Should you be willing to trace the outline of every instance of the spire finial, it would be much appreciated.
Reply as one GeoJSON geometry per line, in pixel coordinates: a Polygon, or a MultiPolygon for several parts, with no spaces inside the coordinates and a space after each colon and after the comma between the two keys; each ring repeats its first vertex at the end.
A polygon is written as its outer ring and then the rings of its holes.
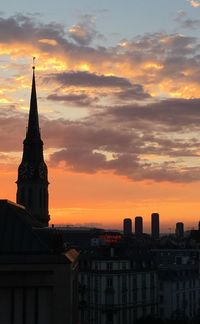
{"type": "Polygon", "coordinates": [[[29,117],[27,133],[27,137],[32,138],[40,138],[39,121],[38,117],[37,100],[36,90],[35,73],[35,57],[33,57],[33,63],[32,70],[33,68],[32,82],[31,97],[30,104],[29,117]]]}
{"type": "Polygon", "coordinates": [[[33,65],[32,68],[34,72],[35,69],[35,63],[36,57],[33,57],[33,65]]]}

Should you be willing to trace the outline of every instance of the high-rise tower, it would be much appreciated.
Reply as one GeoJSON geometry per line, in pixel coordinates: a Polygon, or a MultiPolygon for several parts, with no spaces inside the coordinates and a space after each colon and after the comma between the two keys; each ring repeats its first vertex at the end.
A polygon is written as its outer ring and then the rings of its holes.
{"type": "Polygon", "coordinates": [[[125,236],[129,236],[132,235],[132,220],[129,218],[125,218],[123,221],[123,232],[125,236]]]}
{"type": "Polygon", "coordinates": [[[152,238],[157,240],[158,239],[159,239],[160,232],[159,225],[159,214],[157,213],[152,213],[151,218],[151,230],[152,238]]]}
{"type": "Polygon", "coordinates": [[[41,140],[39,124],[35,78],[35,66],[33,66],[32,89],[31,94],[29,115],[28,126],[25,138],[23,142],[23,152],[22,161],[18,168],[17,191],[17,203],[23,205],[42,226],[48,226],[49,219],[48,202],[48,172],[47,167],[44,161],[43,152],[43,141],[41,140]]]}
{"type": "Polygon", "coordinates": [[[135,235],[137,236],[141,236],[143,233],[143,218],[140,216],[136,216],[135,219],[135,235]]]}

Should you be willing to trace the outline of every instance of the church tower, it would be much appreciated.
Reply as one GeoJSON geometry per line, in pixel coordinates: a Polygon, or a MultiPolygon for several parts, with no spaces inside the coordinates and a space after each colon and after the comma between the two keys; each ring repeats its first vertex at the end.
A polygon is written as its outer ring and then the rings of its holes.
{"type": "Polygon", "coordinates": [[[41,225],[43,227],[48,226],[49,219],[48,202],[48,172],[47,167],[44,161],[43,152],[43,141],[41,140],[39,124],[35,78],[35,66],[33,66],[32,89],[31,94],[29,115],[28,126],[25,138],[23,142],[23,154],[21,163],[18,169],[17,190],[17,198],[16,196],[17,203],[23,205],[41,225]]]}

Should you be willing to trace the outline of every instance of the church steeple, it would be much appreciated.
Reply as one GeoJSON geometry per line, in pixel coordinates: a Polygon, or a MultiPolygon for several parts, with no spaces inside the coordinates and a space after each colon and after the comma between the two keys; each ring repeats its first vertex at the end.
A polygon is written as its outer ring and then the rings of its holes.
{"type": "Polygon", "coordinates": [[[33,64],[33,68],[32,85],[31,95],[30,106],[29,117],[27,133],[27,137],[33,137],[35,138],[40,137],[39,120],[38,116],[37,99],[36,89],[35,74],[35,67],[33,64]]]}
{"type": "Polygon", "coordinates": [[[41,139],[40,133],[38,112],[37,101],[36,86],[35,77],[35,66],[33,65],[32,87],[31,94],[29,115],[28,124],[26,135],[25,139],[23,143],[23,152],[22,161],[18,169],[17,192],[17,203],[24,205],[29,212],[37,219],[42,226],[48,226],[48,222],[50,218],[48,208],[48,172],[47,167],[44,161],[43,152],[43,142],[41,139]]]}

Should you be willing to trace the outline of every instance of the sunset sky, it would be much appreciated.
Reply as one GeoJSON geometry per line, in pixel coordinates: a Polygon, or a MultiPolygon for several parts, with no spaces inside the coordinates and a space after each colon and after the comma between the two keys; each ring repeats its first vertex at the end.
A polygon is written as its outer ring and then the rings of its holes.
{"type": "Polygon", "coordinates": [[[49,185],[51,223],[59,224],[92,225],[103,227],[121,228],[123,218],[127,217],[144,216],[145,230],[149,229],[150,216],[152,212],[159,212],[163,231],[173,231],[177,221],[184,221],[186,230],[196,226],[200,218],[200,0],[73,0],[42,1],[8,0],[1,4],[0,24],[0,197],[15,201],[16,190],[17,168],[21,160],[22,144],[26,130],[30,97],[32,56],[36,56],[36,78],[41,132],[44,143],[45,157],[49,170],[49,185]]]}

